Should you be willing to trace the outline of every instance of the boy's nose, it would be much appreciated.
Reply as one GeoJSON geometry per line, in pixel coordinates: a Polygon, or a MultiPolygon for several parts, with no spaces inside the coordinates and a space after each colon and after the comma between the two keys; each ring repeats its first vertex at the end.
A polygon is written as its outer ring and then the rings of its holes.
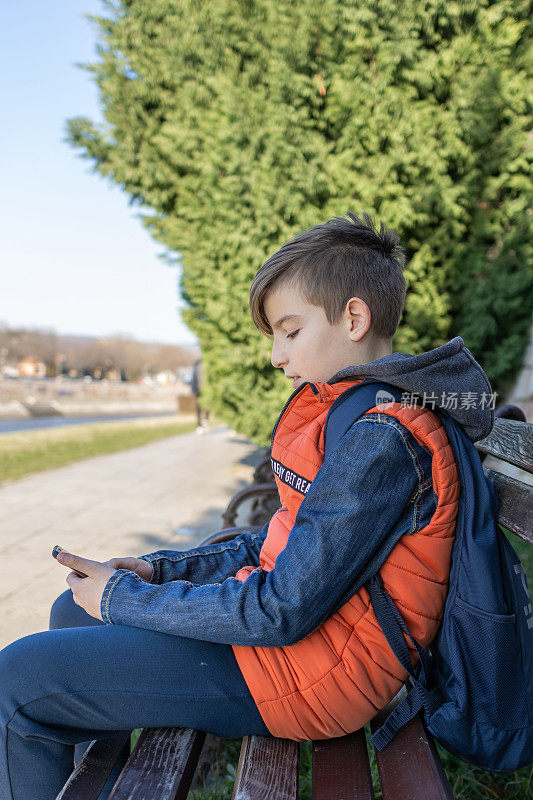
{"type": "Polygon", "coordinates": [[[286,359],[277,346],[273,345],[272,349],[271,358],[271,362],[273,366],[277,368],[281,368],[286,361],[286,359]]]}

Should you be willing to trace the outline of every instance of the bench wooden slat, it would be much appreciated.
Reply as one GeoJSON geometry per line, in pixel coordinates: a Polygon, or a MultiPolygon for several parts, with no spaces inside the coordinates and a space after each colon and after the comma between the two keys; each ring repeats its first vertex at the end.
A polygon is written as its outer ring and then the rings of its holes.
{"type": "Polygon", "coordinates": [[[131,732],[118,732],[102,740],[96,740],[91,743],[61,791],[57,796],[56,800],[96,800],[105,784],[124,747],[129,745],[131,732]]]}
{"type": "Polygon", "coordinates": [[[533,545],[533,487],[515,479],[484,467],[484,472],[491,481],[500,504],[498,518],[500,524],[512,531],[521,538],[533,545]]]}
{"type": "Polygon", "coordinates": [[[243,737],[243,739],[233,792],[231,800],[298,800],[299,744],[294,741],[255,735],[243,737]]]}
{"type": "Polygon", "coordinates": [[[111,794],[109,800],[162,800],[185,800],[194,775],[206,734],[202,731],[183,728],[144,728],[142,733],[111,794]]]}
{"type": "Polygon", "coordinates": [[[533,474],[533,423],[527,423],[506,419],[496,419],[493,427],[488,436],[476,442],[475,446],[482,453],[493,456],[533,474]]]}
{"type": "Polygon", "coordinates": [[[312,747],[312,800],[373,800],[374,796],[370,766],[366,744],[365,731],[363,729],[349,735],[328,740],[314,741],[312,747]]]}
{"type": "MultiPolygon", "coordinates": [[[[428,735],[419,714],[398,731],[393,740],[381,751],[375,750],[378,769],[382,790],[383,800],[453,800],[452,790],[439,757],[432,737],[428,735]]],[[[372,733],[379,725],[375,720],[371,724],[372,733]]]]}

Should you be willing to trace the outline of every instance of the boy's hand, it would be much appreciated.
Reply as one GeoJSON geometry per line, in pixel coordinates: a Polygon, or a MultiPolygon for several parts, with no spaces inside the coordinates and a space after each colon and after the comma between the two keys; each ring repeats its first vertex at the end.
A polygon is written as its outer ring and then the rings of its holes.
{"type": "Polygon", "coordinates": [[[112,567],[114,570],[123,569],[129,570],[135,572],[140,577],[148,582],[150,582],[153,572],[151,564],[144,560],[134,557],[120,557],[116,558],[113,558],[103,563],[108,566],[112,567]]]}
{"type": "MultiPolygon", "coordinates": [[[[88,577],[82,578],[71,572],[67,575],[66,582],[72,591],[74,602],[85,610],[91,616],[102,621],[100,608],[103,592],[107,583],[116,570],[100,562],[87,559],[62,551],[57,555],[57,561],[62,564],[73,569],[86,573],[88,577]]],[[[150,565],[146,565],[151,569],[150,565]]]]}

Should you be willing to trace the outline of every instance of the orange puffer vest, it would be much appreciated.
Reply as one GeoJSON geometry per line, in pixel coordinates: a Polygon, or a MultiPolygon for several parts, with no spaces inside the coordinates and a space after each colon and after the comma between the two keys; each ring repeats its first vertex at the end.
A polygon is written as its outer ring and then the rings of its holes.
{"type": "MultiPolygon", "coordinates": [[[[273,735],[299,741],[332,738],[358,730],[373,718],[398,692],[408,676],[388,645],[374,614],[367,589],[363,586],[335,613],[318,628],[296,644],[273,647],[233,646],[235,657],[264,722],[273,735]]],[[[380,569],[384,588],[394,600],[410,632],[426,648],[436,635],[444,610],[460,489],[454,455],[444,428],[435,414],[423,407],[407,407],[394,403],[366,413],[379,412],[394,417],[411,432],[418,442],[432,451],[432,478],[438,504],[429,524],[419,531],[401,537],[380,569]]],[[[361,380],[346,380],[333,384],[314,382],[315,394],[308,383],[293,397],[278,420],[272,447],[272,460],[311,483],[324,460],[324,425],[330,407],[337,397],[361,380]]],[[[260,553],[260,563],[263,571],[273,570],[278,554],[284,549],[307,486],[290,486],[285,473],[283,482],[276,476],[281,505],[270,521],[267,535],[260,553]]],[[[243,567],[234,577],[244,582],[254,567],[243,567]]],[[[404,634],[414,665],[419,657],[408,637],[404,634]]]]}

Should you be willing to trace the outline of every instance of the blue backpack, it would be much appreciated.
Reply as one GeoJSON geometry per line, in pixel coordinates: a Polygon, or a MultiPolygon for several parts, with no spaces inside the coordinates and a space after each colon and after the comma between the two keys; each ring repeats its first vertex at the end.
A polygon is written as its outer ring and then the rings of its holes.
{"type": "MultiPolygon", "coordinates": [[[[460,424],[440,409],[432,409],[444,426],[454,453],[461,487],[448,590],[442,622],[436,637],[427,650],[412,638],[393,601],[384,589],[379,571],[366,584],[376,616],[392,650],[409,675],[411,688],[370,739],[380,751],[391,741],[400,728],[421,711],[428,730],[444,748],[463,760],[495,772],[512,771],[533,762],[533,619],[524,569],[518,556],[497,522],[499,504],[490,481],[485,475],[478,452],[460,424]],[[420,657],[414,668],[402,630],[409,637],[420,657]]],[[[383,382],[367,379],[340,395],[330,408],[325,425],[325,458],[357,419],[379,402],[401,401],[402,391],[383,382]]]]}

